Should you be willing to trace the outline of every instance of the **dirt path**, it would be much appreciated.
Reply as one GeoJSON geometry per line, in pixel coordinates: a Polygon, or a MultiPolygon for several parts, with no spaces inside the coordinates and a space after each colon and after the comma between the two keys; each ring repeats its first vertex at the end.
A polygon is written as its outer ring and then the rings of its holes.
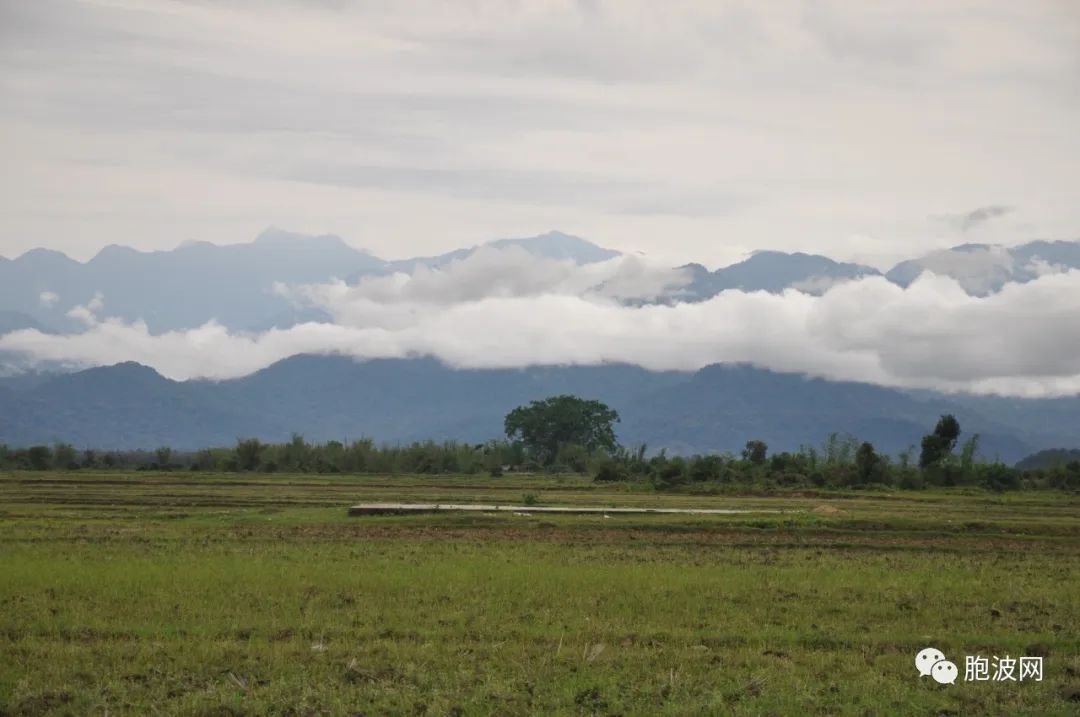
{"type": "Polygon", "coordinates": [[[791,510],[786,511],[771,509],[709,509],[687,508],[618,508],[575,506],[544,506],[473,504],[398,503],[366,503],[352,506],[349,510],[350,516],[420,514],[451,512],[505,513],[524,514],[603,515],[611,514],[628,515],[663,514],[696,515],[722,515],[802,512],[791,510]]]}

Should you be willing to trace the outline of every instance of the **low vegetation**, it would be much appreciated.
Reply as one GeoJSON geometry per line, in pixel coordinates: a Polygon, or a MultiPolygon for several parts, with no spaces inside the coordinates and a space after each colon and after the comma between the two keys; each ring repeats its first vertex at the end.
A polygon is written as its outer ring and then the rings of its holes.
{"type": "Polygon", "coordinates": [[[420,715],[955,714],[1072,715],[1080,698],[1080,600],[1074,584],[1080,565],[1080,498],[1053,492],[999,494],[950,488],[911,492],[797,491],[770,497],[692,496],[571,475],[378,476],[173,472],[104,473],[89,471],[0,473],[0,715],[420,715]],[[348,518],[345,508],[354,501],[520,502],[537,504],[735,508],[754,512],[717,516],[613,516],[443,515],[348,518]],[[1046,676],[1039,682],[937,684],[916,675],[914,654],[929,644],[949,655],[1043,655],[1046,676]]]}
{"type": "Polygon", "coordinates": [[[1022,469],[978,461],[978,437],[960,443],[960,424],[944,415],[915,452],[892,458],[851,437],[832,435],[822,447],[772,454],[764,441],[749,440],[740,455],[673,456],[617,446],[612,428],[619,416],[601,404],[565,396],[519,408],[507,417],[506,439],[475,445],[454,443],[377,446],[371,441],[311,444],[298,435],[279,445],[245,438],[229,449],[100,453],[63,444],[0,452],[0,715],[349,715],[966,714],[1069,715],[1080,702],[1080,496],[1080,463],[1069,461],[1022,469]],[[1033,655],[1047,661],[1041,681],[940,685],[916,674],[913,655],[929,645],[951,656],[1033,655]],[[474,503],[527,506],[515,512],[349,518],[346,508],[356,502],[474,503]],[[729,515],[538,515],[528,506],[727,508],[729,515]]]}
{"type": "Polygon", "coordinates": [[[718,454],[670,457],[665,450],[650,455],[646,445],[630,449],[617,444],[613,427],[619,415],[599,402],[561,395],[515,409],[506,417],[506,439],[473,444],[450,441],[378,446],[370,439],[312,444],[296,433],[288,443],[272,444],[252,438],[238,440],[234,447],[181,452],[163,446],[155,451],[80,451],[64,443],[15,449],[0,445],[0,470],[137,470],[400,475],[405,474],[453,474],[501,476],[511,472],[575,473],[592,476],[599,482],[629,482],[664,491],[719,492],[731,493],[809,488],[863,488],[875,486],[914,490],[936,487],[971,486],[997,491],[1029,489],[1080,490],[1080,460],[1073,451],[1045,451],[1014,467],[979,457],[979,435],[972,436],[957,447],[962,430],[954,417],[945,415],[923,439],[920,453],[915,457],[913,448],[894,457],[878,453],[872,444],[847,435],[832,434],[821,447],[805,445],[795,452],[770,453],[766,442],[749,440],[740,455],[718,454]]]}

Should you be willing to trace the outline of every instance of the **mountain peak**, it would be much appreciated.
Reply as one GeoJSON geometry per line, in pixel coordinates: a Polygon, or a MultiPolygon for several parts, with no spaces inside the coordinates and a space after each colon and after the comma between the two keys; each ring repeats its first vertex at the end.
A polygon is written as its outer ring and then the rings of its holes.
{"type": "Polygon", "coordinates": [[[116,244],[109,244],[101,249],[90,261],[92,262],[109,261],[113,261],[145,253],[128,246],[116,244]]]}
{"type": "Polygon", "coordinates": [[[63,267],[77,266],[81,264],[60,251],[41,248],[35,248],[24,253],[11,263],[21,265],[33,271],[47,271],[59,269],[63,267]]]}
{"type": "Polygon", "coordinates": [[[186,239],[179,244],[174,251],[179,252],[185,251],[212,250],[217,247],[213,243],[203,240],[186,239]]]}
{"type": "Polygon", "coordinates": [[[574,245],[579,245],[598,246],[589,241],[578,236],[557,230],[550,230],[530,238],[535,241],[553,242],[574,245]]]}
{"type": "Polygon", "coordinates": [[[331,234],[311,235],[285,230],[271,225],[256,236],[254,243],[264,245],[278,245],[299,244],[313,242],[345,246],[344,240],[339,236],[331,234]]]}
{"type": "Polygon", "coordinates": [[[966,244],[957,245],[950,248],[948,251],[964,253],[971,253],[987,251],[998,250],[1003,252],[1008,250],[999,245],[994,245],[982,243],[964,243],[966,244]]]}
{"type": "MultiPolygon", "coordinates": [[[[437,256],[416,257],[389,262],[386,268],[391,271],[411,272],[418,266],[425,266],[429,268],[443,267],[452,262],[463,260],[470,256],[482,246],[499,249],[517,247],[535,256],[562,261],[572,261],[578,264],[596,263],[620,256],[620,252],[601,247],[582,238],[555,230],[531,237],[498,239],[470,247],[457,249],[437,256]]],[[[354,275],[349,278],[350,283],[358,278],[354,275]]]]}
{"type": "Polygon", "coordinates": [[[87,369],[82,373],[92,375],[95,373],[100,376],[108,374],[132,377],[138,376],[146,378],[156,378],[163,379],[164,377],[151,367],[136,361],[125,361],[114,364],[87,369]]]}
{"type": "Polygon", "coordinates": [[[109,391],[137,392],[158,385],[170,383],[169,379],[165,378],[154,369],[134,361],[127,361],[107,366],[92,367],[74,373],[60,374],[49,384],[63,390],[88,390],[96,394],[107,395],[109,391]]]}
{"type": "Polygon", "coordinates": [[[499,248],[514,246],[522,248],[536,255],[558,260],[570,260],[580,264],[600,262],[620,256],[620,252],[602,247],[582,238],[554,230],[532,237],[494,240],[484,245],[499,248]]]}
{"type": "Polygon", "coordinates": [[[44,248],[35,248],[27,251],[19,256],[17,260],[36,260],[45,259],[74,261],[61,251],[44,248]]]}
{"type": "Polygon", "coordinates": [[[730,269],[736,267],[752,264],[763,264],[767,263],[791,266],[842,268],[856,270],[861,273],[872,274],[880,273],[875,268],[861,264],[838,261],[823,255],[800,252],[787,252],[775,250],[760,250],[752,252],[746,260],[725,268],[730,269]]]}
{"type": "Polygon", "coordinates": [[[1031,263],[1036,260],[1064,269],[1080,267],[1080,241],[1049,241],[1041,240],[1010,247],[993,244],[970,243],[930,252],[920,257],[900,262],[885,275],[889,280],[906,287],[925,271],[950,277],[957,281],[968,294],[983,296],[999,291],[1006,283],[1031,281],[1040,275],[1040,270],[1031,263]]]}
{"type": "Polygon", "coordinates": [[[19,330],[28,329],[34,329],[46,333],[43,328],[42,324],[29,314],[4,309],[0,309],[0,335],[19,330]]]}

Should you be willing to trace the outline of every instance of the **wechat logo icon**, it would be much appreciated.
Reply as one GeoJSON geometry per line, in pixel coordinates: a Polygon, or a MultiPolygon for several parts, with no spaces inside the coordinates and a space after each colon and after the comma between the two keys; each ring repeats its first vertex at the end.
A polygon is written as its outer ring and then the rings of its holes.
{"type": "Polygon", "coordinates": [[[916,655],[915,662],[916,667],[921,677],[930,676],[940,684],[954,684],[958,675],[957,665],[946,659],[943,653],[936,648],[928,647],[922,650],[916,655]]]}

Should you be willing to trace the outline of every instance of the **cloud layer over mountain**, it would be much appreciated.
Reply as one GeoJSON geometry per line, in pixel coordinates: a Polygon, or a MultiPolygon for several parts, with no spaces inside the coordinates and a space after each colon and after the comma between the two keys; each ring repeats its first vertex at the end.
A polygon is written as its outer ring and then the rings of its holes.
{"type": "Polygon", "coordinates": [[[50,335],[30,328],[0,336],[0,351],[12,351],[36,361],[57,361],[80,365],[100,365],[135,360],[173,378],[241,376],[299,353],[335,353],[361,358],[431,355],[454,367],[511,367],[544,364],[630,363],[652,369],[692,370],[716,362],[746,362],[775,370],[887,385],[1035,396],[1080,393],[1080,270],[1050,273],[1024,283],[1011,283],[989,296],[971,296],[956,280],[926,272],[905,288],[876,275],[839,283],[818,296],[790,289],[780,293],[728,290],[699,303],[642,304],[639,300],[667,292],[690,279],[686,274],[630,256],[587,265],[535,256],[513,247],[502,249],[488,247],[436,270],[418,266],[412,273],[361,277],[354,286],[341,282],[276,287],[301,308],[318,309],[333,317],[333,323],[308,322],[285,329],[251,333],[235,332],[213,321],[195,329],[154,334],[142,323],[107,317],[108,297],[80,307],[75,314],[89,325],[82,334],[50,335]]]}

